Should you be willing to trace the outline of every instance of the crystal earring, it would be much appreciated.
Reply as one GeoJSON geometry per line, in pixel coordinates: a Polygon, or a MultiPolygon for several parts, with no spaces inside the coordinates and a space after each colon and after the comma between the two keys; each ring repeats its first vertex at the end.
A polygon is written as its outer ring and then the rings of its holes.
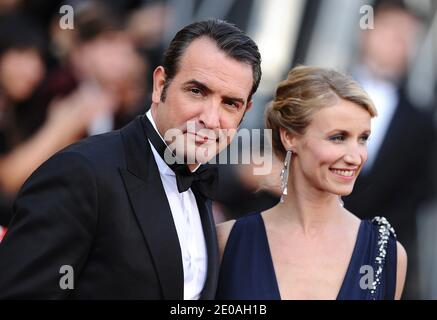
{"type": "Polygon", "coordinates": [[[283,169],[282,168],[280,176],[281,182],[281,189],[282,193],[281,195],[280,202],[283,203],[284,199],[288,192],[288,184],[289,168],[292,152],[291,150],[287,150],[286,156],[285,157],[283,169]]]}

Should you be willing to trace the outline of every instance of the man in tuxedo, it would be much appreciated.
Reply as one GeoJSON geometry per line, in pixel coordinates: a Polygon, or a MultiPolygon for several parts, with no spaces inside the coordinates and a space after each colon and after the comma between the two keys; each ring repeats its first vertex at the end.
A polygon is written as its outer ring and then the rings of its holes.
{"type": "Polygon", "coordinates": [[[252,105],[251,97],[257,88],[261,77],[260,55],[256,44],[237,27],[219,20],[208,20],[188,25],[176,34],[165,54],[163,65],[156,68],[153,75],[153,89],[151,109],[122,129],[107,134],[90,137],[68,147],[55,155],[38,168],[24,185],[15,202],[13,220],[0,248],[0,298],[100,299],[214,299],[218,276],[218,250],[208,185],[214,183],[214,169],[200,163],[206,161],[230,143],[230,134],[225,140],[216,138],[225,130],[238,128],[244,114],[252,105]],[[182,141],[183,159],[187,164],[169,163],[168,158],[178,152],[175,141],[182,141]],[[208,155],[198,162],[198,154],[208,155]]]}
{"type": "Polygon", "coordinates": [[[371,97],[377,107],[378,115],[372,122],[372,134],[368,143],[369,157],[351,195],[344,198],[345,206],[361,218],[370,218],[378,215],[385,216],[394,228],[398,238],[405,246],[408,256],[408,265],[407,278],[403,298],[419,298],[416,237],[417,239],[416,222],[417,212],[432,193],[432,179],[430,172],[434,139],[433,118],[430,113],[420,109],[410,99],[405,90],[406,74],[414,50],[414,46],[420,26],[420,20],[400,2],[382,2],[375,8],[375,30],[362,32],[361,61],[353,70],[354,75],[371,97]]]}

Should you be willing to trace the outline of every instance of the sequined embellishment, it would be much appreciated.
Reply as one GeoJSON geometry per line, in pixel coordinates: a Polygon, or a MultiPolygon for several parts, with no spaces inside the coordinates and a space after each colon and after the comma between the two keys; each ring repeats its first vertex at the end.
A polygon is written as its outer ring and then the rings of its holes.
{"type": "Polygon", "coordinates": [[[376,298],[376,293],[377,289],[380,284],[381,276],[383,268],[385,262],[386,252],[388,241],[390,236],[390,232],[396,237],[394,230],[389,223],[385,217],[381,217],[377,216],[372,219],[372,223],[376,223],[378,226],[378,241],[377,243],[378,247],[378,251],[377,255],[375,259],[375,263],[376,271],[372,288],[370,292],[373,300],[377,299],[376,298]]]}

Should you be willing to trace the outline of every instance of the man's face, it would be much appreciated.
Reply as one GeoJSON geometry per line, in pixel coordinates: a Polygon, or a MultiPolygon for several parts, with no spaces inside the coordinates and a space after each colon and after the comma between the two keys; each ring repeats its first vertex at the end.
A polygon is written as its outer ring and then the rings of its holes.
{"type": "Polygon", "coordinates": [[[416,19],[408,13],[401,10],[392,10],[394,11],[382,12],[375,16],[375,29],[366,31],[363,40],[363,47],[365,58],[376,73],[388,78],[396,80],[404,73],[413,54],[420,25],[416,19]]]}
{"type": "Polygon", "coordinates": [[[166,79],[164,69],[159,66],[154,73],[154,79],[152,101],[152,114],[156,123],[158,130],[172,149],[176,148],[177,154],[183,147],[183,154],[190,164],[194,158],[196,163],[205,162],[209,160],[222,150],[231,142],[233,135],[228,134],[229,130],[236,130],[245,112],[251,107],[252,103],[247,100],[252,88],[253,79],[252,72],[252,67],[248,64],[238,61],[228,56],[216,46],[215,42],[208,38],[204,37],[195,40],[187,47],[179,63],[179,70],[170,83],[167,89],[165,102],[161,101],[161,96],[166,79]]]}

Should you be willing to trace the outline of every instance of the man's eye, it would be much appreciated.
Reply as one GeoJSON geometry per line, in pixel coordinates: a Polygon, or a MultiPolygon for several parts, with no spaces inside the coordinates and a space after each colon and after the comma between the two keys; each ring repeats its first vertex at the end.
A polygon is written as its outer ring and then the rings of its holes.
{"type": "Polygon", "coordinates": [[[223,101],[224,104],[233,108],[239,109],[238,108],[240,107],[239,103],[238,103],[234,101],[228,100],[230,101],[224,100],[226,101],[223,101]]]}
{"type": "Polygon", "coordinates": [[[195,95],[199,95],[201,94],[201,90],[197,88],[191,88],[190,91],[192,93],[195,95]]]}

